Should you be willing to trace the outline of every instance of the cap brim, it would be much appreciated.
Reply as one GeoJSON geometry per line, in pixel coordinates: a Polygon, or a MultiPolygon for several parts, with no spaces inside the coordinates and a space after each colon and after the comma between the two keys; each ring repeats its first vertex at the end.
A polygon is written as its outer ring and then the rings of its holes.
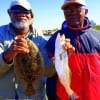
{"type": "Polygon", "coordinates": [[[64,9],[71,4],[75,4],[84,5],[78,2],[70,2],[72,1],[64,3],[61,7],[61,9],[64,9]]]}

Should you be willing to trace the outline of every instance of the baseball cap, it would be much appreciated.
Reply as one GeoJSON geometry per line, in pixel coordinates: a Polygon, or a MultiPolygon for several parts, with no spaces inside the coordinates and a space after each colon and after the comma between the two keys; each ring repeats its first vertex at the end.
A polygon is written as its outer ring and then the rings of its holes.
{"type": "Polygon", "coordinates": [[[31,6],[27,0],[13,0],[10,5],[9,9],[10,9],[14,6],[18,6],[17,5],[22,7],[28,10],[31,10],[31,6]]]}
{"type": "Polygon", "coordinates": [[[86,2],[83,0],[65,0],[63,6],[62,4],[61,9],[63,9],[67,7],[68,5],[73,4],[78,4],[84,6],[86,6],[86,2]]]}

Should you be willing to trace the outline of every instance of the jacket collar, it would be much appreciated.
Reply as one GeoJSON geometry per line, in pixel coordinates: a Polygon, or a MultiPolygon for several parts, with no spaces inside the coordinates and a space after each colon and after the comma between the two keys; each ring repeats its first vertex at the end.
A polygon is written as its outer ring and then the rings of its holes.
{"type": "Polygon", "coordinates": [[[75,31],[81,31],[86,29],[89,28],[89,23],[90,25],[88,18],[86,17],[85,16],[84,23],[83,27],[79,28],[74,28],[68,25],[67,27],[72,30],[75,31]]]}

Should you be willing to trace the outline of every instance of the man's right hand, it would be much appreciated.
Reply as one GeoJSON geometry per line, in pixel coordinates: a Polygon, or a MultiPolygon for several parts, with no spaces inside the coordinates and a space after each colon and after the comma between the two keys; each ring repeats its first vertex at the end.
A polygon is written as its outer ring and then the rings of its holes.
{"type": "Polygon", "coordinates": [[[13,42],[11,46],[4,52],[3,57],[3,58],[6,63],[9,63],[13,60],[14,56],[15,58],[18,53],[29,53],[29,49],[27,43],[27,42],[24,38],[20,37],[16,37],[16,38],[13,42]]]}

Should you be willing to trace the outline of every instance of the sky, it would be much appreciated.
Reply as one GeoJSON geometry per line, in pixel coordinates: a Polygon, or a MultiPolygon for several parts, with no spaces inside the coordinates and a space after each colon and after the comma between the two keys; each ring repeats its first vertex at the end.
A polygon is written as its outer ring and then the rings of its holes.
{"type": "MultiPolygon", "coordinates": [[[[64,0],[28,0],[30,3],[32,7],[34,14],[34,26],[39,29],[41,30],[46,29],[50,30],[53,29],[58,28],[58,29],[60,28],[63,21],[64,21],[64,17],[63,12],[61,9],[62,3],[63,5],[64,0]]],[[[86,16],[88,16],[90,20],[92,20],[98,25],[100,25],[100,13],[99,15],[100,11],[99,12],[100,8],[100,0],[86,0],[87,5],[89,12],[88,10],[88,15],[86,16]]],[[[13,0],[0,0],[0,26],[3,25],[8,24],[10,21],[9,14],[8,16],[7,9],[9,8],[10,2],[13,0]]]]}

